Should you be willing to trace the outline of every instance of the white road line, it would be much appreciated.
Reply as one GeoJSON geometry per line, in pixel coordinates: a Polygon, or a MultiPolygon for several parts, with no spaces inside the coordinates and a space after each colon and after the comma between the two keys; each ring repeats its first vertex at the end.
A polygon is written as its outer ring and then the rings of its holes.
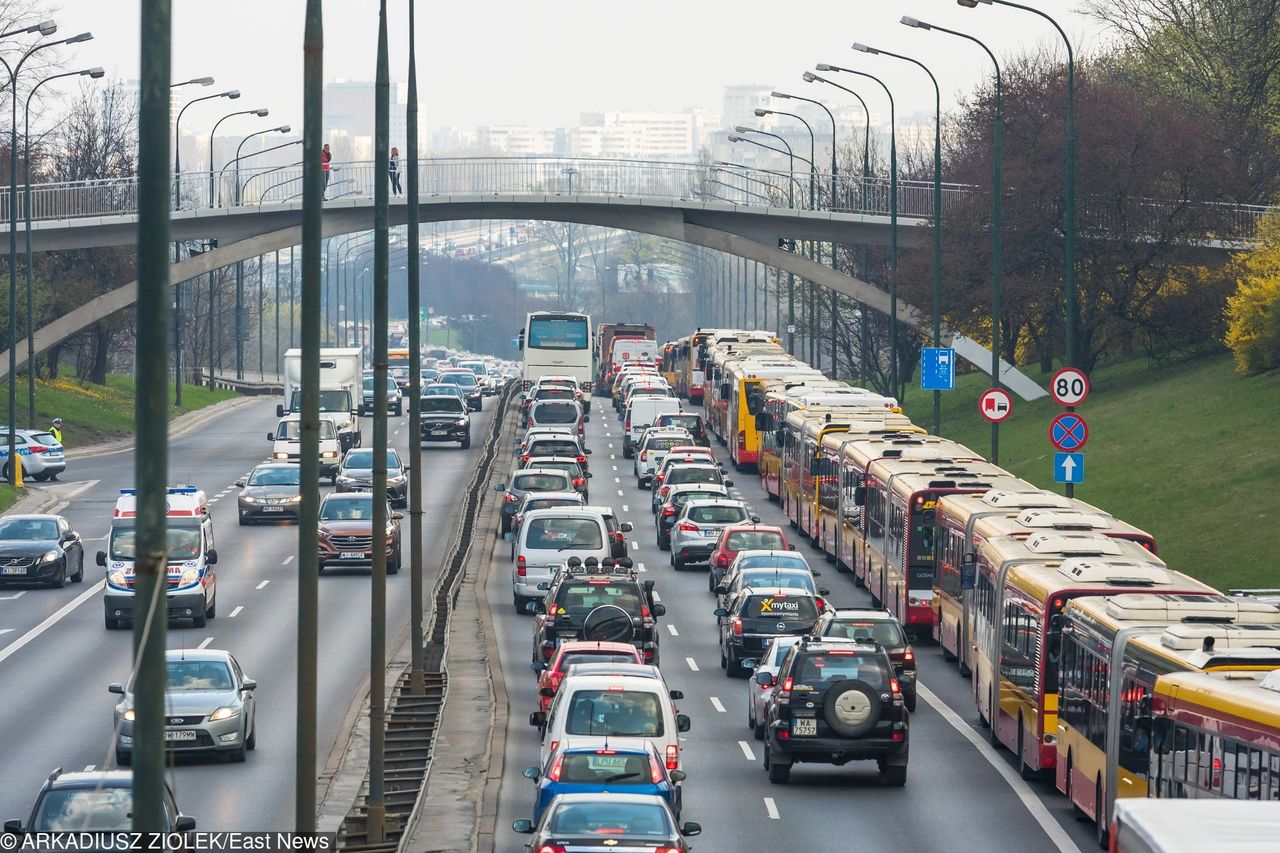
{"type": "Polygon", "coordinates": [[[770,797],[764,797],[763,800],[766,811],[770,819],[775,820],[780,820],[780,815],[774,799],[770,797]]]}
{"type": "MultiPolygon", "coordinates": [[[[611,460],[616,460],[617,457],[616,454],[611,454],[610,456],[611,460]]],[[[612,447],[612,445],[609,446],[612,447]]]]}
{"type": "Polygon", "coordinates": [[[218,497],[214,497],[208,500],[211,503],[217,502],[219,499],[218,497]]]}
{"type": "Polygon", "coordinates": [[[211,635],[200,642],[197,647],[199,649],[203,649],[207,648],[214,638],[211,635]]]}
{"type": "Polygon", "coordinates": [[[84,590],[81,594],[0,651],[0,663],[25,646],[80,605],[105,587],[105,580],[103,580],[84,590]]]}
{"type": "Polygon", "coordinates": [[[84,772],[92,772],[97,768],[95,764],[85,765],[84,772]]]}
{"type": "Polygon", "coordinates": [[[0,628],[0,636],[5,635],[3,634],[12,633],[18,629],[6,628],[0,628]]]}
{"type": "Polygon", "coordinates": [[[267,586],[271,581],[268,579],[260,582],[254,589],[260,590],[267,586]]]}
{"type": "Polygon", "coordinates": [[[747,759],[747,760],[755,762],[756,758],[749,744],[745,741],[739,739],[738,744],[741,750],[747,759]]]}
{"type": "Polygon", "coordinates": [[[629,540],[630,545],[632,550],[639,550],[642,544],[638,540],[629,540]]]}
{"type": "Polygon", "coordinates": [[[1079,848],[1055,819],[1037,795],[1017,773],[995,750],[987,741],[976,732],[949,706],[922,684],[917,684],[917,693],[970,743],[1005,780],[1032,817],[1046,833],[1050,840],[1061,853],[1080,853],[1079,848]]]}
{"type": "Polygon", "coordinates": [[[628,505],[624,504],[623,503],[622,508],[622,509],[624,513],[628,513],[629,509],[628,505]]]}
{"type": "MultiPolygon", "coordinates": [[[[619,483],[621,482],[620,477],[615,477],[615,483],[619,483]]],[[[624,492],[620,491],[619,491],[620,496],[624,492]]],[[[615,469],[616,471],[616,466],[615,469]]]]}
{"type": "Polygon", "coordinates": [[[228,618],[234,618],[243,610],[243,606],[237,606],[228,614],[228,618]]]}
{"type": "Polygon", "coordinates": [[[722,713],[726,712],[725,708],[717,697],[711,695],[710,702],[717,712],[722,713]]]}
{"type": "Polygon", "coordinates": [[[624,494],[623,490],[618,490],[617,494],[620,496],[623,496],[624,494]]]}
{"type": "Polygon", "coordinates": [[[294,555],[289,555],[282,561],[282,565],[289,565],[294,559],[294,555]]]}
{"type": "Polygon", "coordinates": [[[28,590],[22,590],[12,594],[0,596],[0,600],[15,600],[25,595],[28,590]]]}
{"type": "Polygon", "coordinates": [[[614,465],[612,466],[612,470],[616,471],[618,470],[618,466],[614,465]]]}
{"type": "Polygon", "coordinates": [[[667,629],[671,636],[679,636],[679,633],[676,627],[672,624],[667,624],[667,629]]]}
{"type": "MultiPolygon", "coordinates": [[[[614,446],[612,442],[608,443],[608,447],[612,450],[614,446]]],[[[616,456],[611,455],[611,458],[616,458],[616,456]]]]}
{"type": "Polygon", "coordinates": [[[700,671],[698,666],[695,660],[691,657],[685,657],[686,662],[692,671],[696,672],[700,671]]]}

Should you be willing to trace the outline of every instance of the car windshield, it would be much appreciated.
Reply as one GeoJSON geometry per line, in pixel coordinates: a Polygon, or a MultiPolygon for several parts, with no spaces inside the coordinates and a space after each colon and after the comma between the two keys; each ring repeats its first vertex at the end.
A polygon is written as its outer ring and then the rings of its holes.
{"type": "Polygon", "coordinates": [[[667,476],[665,482],[668,485],[694,483],[720,483],[720,477],[718,469],[707,467],[689,467],[674,468],[667,476]]]}
{"type": "Polygon", "coordinates": [[[759,555],[740,557],[739,569],[768,568],[799,569],[808,570],[809,566],[802,556],[785,554],[774,555],[759,555]]]}
{"type": "Polygon", "coordinates": [[[516,475],[513,479],[512,488],[523,491],[554,491],[567,489],[571,486],[566,477],[561,474],[539,473],[516,475]]]}
{"type": "Polygon", "coordinates": [[[424,399],[431,396],[445,396],[455,398],[459,398],[459,390],[456,386],[450,385],[435,384],[422,389],[422,395],[424,399]]]}
{"type": "Polygon", "coordinates": [[[575,441],[567,440],[543,439],[532,443],[527,452],[530,456],[576,456],[581,452],[575,441]]]}
{"type": "MultiPolygon", "coordinates": [[[[172,561],[193,561],[201,556],[202,531],[197,527],[184,528],[178,527],[168,527],[166,532],[168,544],[166,558],[172,561]]],[[[110,558],[118,560],[134,560],[136,552],[136,532],[133,527],[112,529],[109,552],[110,558]]]]}
{"type": "Polygon", "coordinates": [[[654,437],[647,440],[644,449],[647,451],[668,451],[673,447],[679,445],[684,440],[676,435],[671,437],[654,437]]]}
{"type": "Polygon", "coordinates": [[[660,839],[670,839],[676,833],[666,809],[659,805],[647,803],[618,803],[605,800],[598,802],[562,803],[557,807],[549,822],[548,831],[552,836],[600,836],[610,838],[625,836],[660,839]]]}
{"type": "Polygon", "coordinates": [[[0,540],[54,540],[58,538],[58,526],[56,521],[52,519],[19,519],[0,520],[0,540]]]}
{"type": "Polygon", "coordinates": [[[372,521],[373,501],[368,495],[352,495],[354,496],[330,497],[324,500],[321,506],[319,516],[320,520],[355,520],[372,521]]]}
{"type": "MultiPolygon", "coordinates": [[[[357,449],[348,452],[343,463],[343,469],[372,469],[374,461],[373,449],[357,449]]],[[[393,469],[398,469],[401,464],[396,450],[388,448],[387,453],[387,467],[393,469]]]]}
{"type": "Polygon", "coordinates": [[[727,506],[699,506],[690,508],[687,515],[688,520],[697,524],[726,524],[738,522],[744,520],[746,516],[745,510],[739,507],[727,506]]]}
{"type": "Polygon", "coordinates": [[[535,458],[530,461],[534,463],[534,467],[544,468],[562,471],[567,474],[572,478],[580,478],[582,475],[582,471],[579,465],[576,461],[556,461],[535,458]]]}
{"type": "Polygon", "coordinates": [[[280,467],[259,468],[254,470],[248,482],[249,486],[298,486],[300,482],[300,468],[296,466],[278,466],[280,467]]]}
{"type": "MultiPolygon", "coordinates": [[[[287,442],[300,441],[301,420],[284,420],[279,422],[275,435],[275,440],[287,442]]],[[[320,424],[320,438],[331,440],[336,439],[336,433],[332,421],[321,419],[320,424]]]]}
{"type": "Polygon", "coordinates": [[[468,372],[464,373],[460,372],[442,374],[437,381],[442,384],[446,384],[453,385],[465,388],[473,388],[477,386],[477,379],[474,373],[468,372]]]}
{"type": "Polygon", "coordinates": [[[780,533],[772,531],[756,531],[737,531],[730,534],[726,542],[726,548],[731,551],[752,550],[786,550],[786,545],[780,533]]]}
{"type": "Polygon", "coordinates": [[[775,668],[780,667],[791,647],[794,643],[776,643],[773,645],[774,653],[771,665],[775,668]]]}
{"type": "Polygon", "coordinates": [[[525,507],[526,511],[564,506],[582,506],[581,498],[576,500],[568,498],[540,498],[528,501],[525,507]]]}
{"type": "Polygon", "coordinates": [[[421,410],[423,414],[455,414],[461,417],[466,412],[463,403],[453,395],[446,396],[436,395],[429,397],[424,397],[421,401],[421,410]]]}
{"type": "Polygon", "coordinates": [[[824,636],[838,637],[852,639],[864,639],[873,640],[888,648],[897,648],[906,645],[902,630],[898,623],[892,621],[860,619],[834,619],[823,632],[824,636]]]}
{"type": "Polygon", "coordinates": [[[610,784],[651,784],[649,756],[642,754],[617,754],[614,750],[602,749],[594,752],[565,754],[560,765],[559,782],[564,783],[593,784],[597,785],[610,784]]]}
{"type": "Polygon", "coordinates": [[[559,663],[559,671],[564,672],[571,666],[575,664],[608,663],[633,664],[640,663],[636,655],[602,651],[598,652],[583,651],[563,654],[559,663]]]}
{"type": "Polygon", "coordinates": [[[849,650],[840,649],[830,653],[817,653],[803,658],[797,668],[797,680],[810,684],[820,681],[830,682],[851,679],[862,680],[872,687],[880,689],[886,688],[883,666],[879,658],[849,650]]]}
{"type": "Polygon", "coordinates": [[[575,392],[571,389],[555,386],[544,386],[535,390],[534,398],[538,400],[572,400],[576,398],[575,392]]]}
{"type": "Polygon", "coordinates": [[[704,499],[722,499],[726,497],[725,495],[717,492],[705,492],[692,491],[688,492],[677,492],[672,497],[672,503],[677,509],[690,501],[704,499]]]}
{"type": "Polygon", "coordinates": [[[807,570],[802,572],[794,571],[777,571],[770,568],[745,570],[741,572],[737,583],[738,587],[764,586],[803,590],[813,593],[817,591],[812,576],[807,570]]]}
{"type": "Polygon", "coordinates": [[[606,735],[620,737],[657,737],[663,735],[662,701],[657,693],[644,691],[607,689],[580,689],[574,693],[567,711],[565,733],[572,735],[606,735]]]}
{"type": "Polygon", "coordinates": [[[547,550],[567,550],[571,548],[592,549],[599,549],[603,547],[602,524],[592,518],[569,517],[547,517],[533,519],[528,524],[525,547],[530,549],[547,550]]]}
{"type": "Polygon", "coordinates": [[[30,435],[34,442],[48,446],[59,446],[61,442],[48,432],[37,432],[30,435]]]}
{"type": "Polygon", "coordinates": [[[38,811],[31,825],[25,828],[29,831],[128,831],[132,828],[133,801],[131,790],[118,787],[78,788],[54,789],[46,791],[41,800],[38,811]]]}
{"type": "Polygon", "coordinates": [[[227,664],[221,661],[179,660],[166,660],[167,685],[168,691],[187,691],[206,690],[227,691],[233,688],[232,674],[227,664]]]}
{"type": "Polygon", "coordinates": [[[810,596],[796,596],[780,594],[756,594],[748,596],[741,609],[741,615],[746,618],[765,619],[798,624],[811,623],[817,620],[817,611],[815,601],[810,596]]]}
{"type": "Polygon", "coordinates": [[[701,416],[694,414],[666,414],[658,417],[655,422],[658,425],[683,427],[695,435],[699,433],[701,429],[701,416]]]}
{"type": "Polygon", "coordinates": [[[562,584],[556,597],[556,615],[567,614],[583,615],[602,605],[616,605],[634,616],[640,616],[642,609],[641,599],[633,585],[603,581],[586,581],[562,584]]]}
{"type": "Polygon", "coordinates": [[[577,422],[579,415],[577,404],[572,402],[548,401],[535,405],[530,416],[533,423],[564,424],[577,422]]]}

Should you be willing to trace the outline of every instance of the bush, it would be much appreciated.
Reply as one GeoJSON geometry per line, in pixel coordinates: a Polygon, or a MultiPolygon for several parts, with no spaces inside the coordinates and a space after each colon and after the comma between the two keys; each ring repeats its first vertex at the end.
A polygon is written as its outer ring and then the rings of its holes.
{"type": "Polygon", "coordinates": [[[1226,311],[1228,325],[1225,342],[1234,354],[1237,371],[1242,374],[1254,374],[1280,367],[1280,217],[1270,217],[1260,225],[1258,246],[1253,250],[1243,254],[1234,263],[1237,280],[1237,290],[1228,300],[1226,311]]]}

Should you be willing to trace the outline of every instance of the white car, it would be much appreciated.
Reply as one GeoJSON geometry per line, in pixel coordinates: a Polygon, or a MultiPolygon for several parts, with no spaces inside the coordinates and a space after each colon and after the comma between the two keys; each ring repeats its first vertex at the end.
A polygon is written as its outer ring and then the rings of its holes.
{"type": "MultiPolygon", "coordinates": [[[[56,440],[52,434],[46,431],[17,429],[14,433],[16,451],[22,462],[23,475],[38,481],[54,479],[65,470],[65,458],[62,444],[56,440]]],[[[6,480],[10,478],[8,454],[8,427],[0,427],[0,458],[3,464],[3,476],[6,480]]]]}
{"type": "Polygon", "coordinates": [[[637,487],[644,488],[648,486],[659,465],[672,448],[692,444],[692,437],[688,431],[681,428],[651,428],[644,433],[637,448],[633,469],[637,482],[637,487]]]}
{"type": "MultiPolygon", "coordinates": [[[[763,740],[765,731],[763,723],[765,706],[773,687],[759,684],[754,677],[746,682],[748,726],[752,731],[756,740],[763,740]]],[[[782,636],[773,639],[753,668],[755,673],[763,672],[776,676],[789,649],[802,638],[795,636],[782,636]]]]}
{"type": "MultiPolygon", "coordinates": [[[[273,450],[271,457],[272,461],[301,463],[301,415],[288,415],[280,420],[274,433],[267,433],[267,440],[273,442],[273,450]]],[[[333,422],[326,419],[320,419],[319,427],[320,474],[330,478],[331,485],[336,484],[341,452],[340,441],[333,422]]]]}

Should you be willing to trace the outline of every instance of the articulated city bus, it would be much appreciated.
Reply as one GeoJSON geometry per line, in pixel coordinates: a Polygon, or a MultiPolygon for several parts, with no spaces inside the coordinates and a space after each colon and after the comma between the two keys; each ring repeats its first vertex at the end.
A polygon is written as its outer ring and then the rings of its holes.
{"type": "Polygon", "coordinates": [[[972,630],[965,614],[964,599],[969,593],[962,588],[961,573],[965,555],[975,553],[980,543],[994,536],[1028,535],[1041,531],[1090,531],[1106,536],[1134,541],[1153,553],[1157,553],[1155,540],[1149,534],[1082,501],[1052,492],[1033,489],[998,489],[982,494],[956,494],[943,496],[938,502],[938,570],[932,602],[934,610],[933,632],[946,660],[956,660],[961,674],[968,677],[972,666],[972,630]]]}
{"type": "Polygon", "coordinates": [[[739,343],[734,341],[711,346],[704,376],[703,407],[709,430],[724,444],[730,444],[732,426],[730,422],[729,411],[734,395],[735,377],[733,373],[734,366],[744,362],[755,363],[772,360],[774,364],[787,361],[790,372],[807,372],[811,369],[799,362],[794,361],[775,345],[767,342],[751,343],[739,343]]]}
{"type": "Polygon", "coordinates": [[[728,363],[723,376],[728,380],[721,385],[722,394],[727,384],[730,397],[726,414],[726,437],[732,462],[738,470],[755,466],[760,460],[761,434],[756,422],[756,416],[763,411],[767,389],[772,383],[785,381],[798,375],[806,378],[821,375],[786,355],[766,358],[750,358],[728,363]]]}
{"type": "Polygon", "coordinates": [[[592,351],[591,318],[587,314],[571,312],[534,312],[527,315],[525,326],[520,336],[520,345],[524,355],[522,386],[527,392],[542,375],[573,376],[584,393],[589,395],[592,387],[592,351]]]}
{"type": "Polygon", "coordinates": [[[1120,740],[1139,750],[1148,740],[1150,753],[1148,797],[1182,799],[1217,798],[1243,800],[1280,801],[1280,670],[1265,672],[1232,671],[1180,672],[1160,676],[1155,684],[1148,721],[1140,709],[1127,731],[1122,720],[1120,740]]]}
{"type": "Polygon", "coordinates": [[[818,494],[818,468],[816,463],[824,436],[830,433],[845,433],[860,410],[814,408],[794,411],[786,418],[783,454],[781,505],[792,527],[801,530],[808,538],[816,525],[818,494]]]}
{"type": "Polygon", "coordinates": [[[1108,827],[1116,798],[1149,796],[1150,754],[1139,721],[1149,715],[1158,677],[1182,671],[1269,671],[1280,666],[1280,610],[1255,598],[1224,596],[1206,587],[1161,593],[1078,597],[1064,606],[1060,622],[1059,712],[1056,727],[1055,784],[1081,813],[1096,819],[1101,834],[1108,827]]]}
{"type": "Polygon", "coordinates": [[[1137,544],[1092,533],[1041,532],[1028,536],[991,537],[980,544],[974,557],[965,559],[964,574],[975,583],[965,605],[977,648],[972,659],[972,684],[981,719],[993,728],[992,739],[1015,752],[1022,773],[1035,774],[1055,767],[1058,726],[1058,662],[1061,646],[1061,618],[1057,618],[1071,599],[1083,596],[1142,592],[1198,594],[1217,594],[1212,588],[1195,579],[1169,569],[1154,555],[1137,544]]]}

